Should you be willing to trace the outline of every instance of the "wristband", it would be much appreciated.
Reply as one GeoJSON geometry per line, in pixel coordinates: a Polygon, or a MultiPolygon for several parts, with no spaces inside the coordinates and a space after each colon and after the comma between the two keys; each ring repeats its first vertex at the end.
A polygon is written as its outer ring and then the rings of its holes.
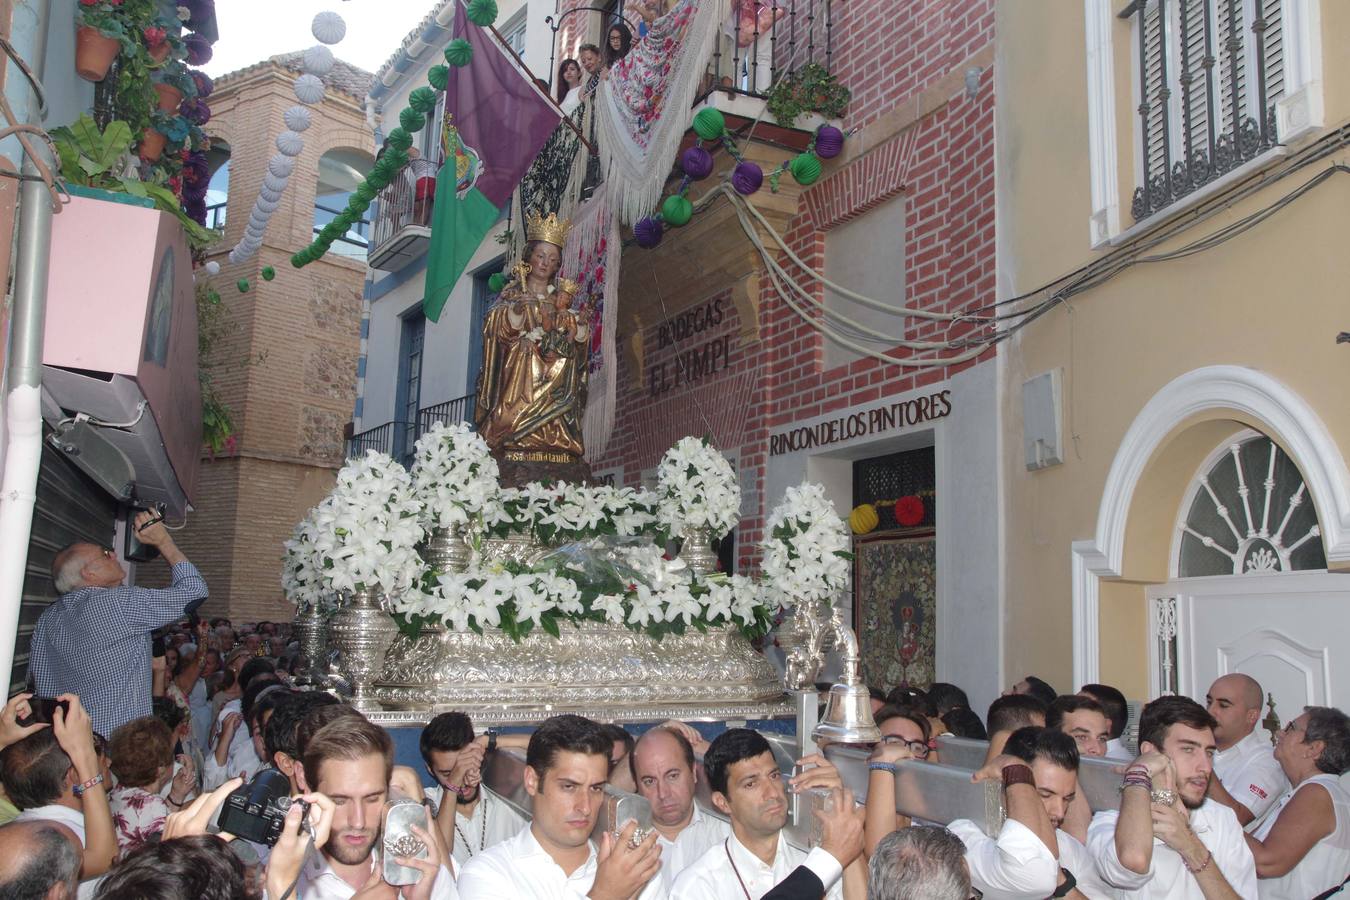
{"type": "Polygon", "coordinates": [[[1207,850],[1205,861],[1197,867],[1192,867],[1183,854],[1182,860],[1188,871],[1194,874],[1198,874],[1207,869],[1212,861],[1212,851],[1207,850]]]}
{"type": "Polygon", "coordinates": [[[75,796],[80,797],[88,790],[98,785],[103,783],[104,779],[101,772],[81,783],[82,784],[75,785],[72,789],[75,796]]]}
{"type": "Polygon", "coordinates": [[[1061,898],[1066,896],[1076,888],[1076,879],[1072,872],[1062,866],[1060,870],[1063,875],[1065,880],[1051,895],[1052,898],[1061,898]]]}
{"type": "Polygon", "coordinates": [[[1006,766],[1002,769],[1002,780],[1005,788],[1018,784],[1023,784],[1035,787],[1035,781],[1033,773],[1029,766],[1020,763],[1006,766]]]}
{"type": "Polygon", "coordinates": [[[884,771],[894,775],[898,772],[898,768],[896,764],[882,761],[872,761],[867,764],[868,771],[884,771]]]}

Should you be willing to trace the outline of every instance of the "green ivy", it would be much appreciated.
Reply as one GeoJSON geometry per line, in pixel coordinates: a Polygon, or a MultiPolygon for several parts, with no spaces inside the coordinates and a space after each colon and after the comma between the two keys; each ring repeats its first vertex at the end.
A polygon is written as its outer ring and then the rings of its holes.
{"type": "Polygon", "coordinates": [[[779,124],[785,127],[791,127],[797,118],[803,114],[816,113],[830,119],[842,118],[851,99],[851,93],[848,88],[838,83],[837,79],[823,66],[818,63],[808,63],[774,84],[769,90],[766,102],[767,110],[779,124]]]}

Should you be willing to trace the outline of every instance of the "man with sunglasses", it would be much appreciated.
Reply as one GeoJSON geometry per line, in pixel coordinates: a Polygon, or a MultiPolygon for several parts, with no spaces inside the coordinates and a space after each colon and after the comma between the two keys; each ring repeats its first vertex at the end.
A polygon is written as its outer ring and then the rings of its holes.
{"type": "Polygon", "coordinates": [[[152,631],[194,612],[207,597],[207,585],[198,572],[177,547],[156,513],[148,510],[138,513],[131,525],[141,543],[157,548],[171,568],[171,585],[163,589],[140,588],[125,584],[128,575],[112,549],[89,543],[73,543],[55,554],[51,570],[54,585],[60,596],[41,614],[31,641],[31,665],[38,696],[52,697],[66,692],[81,696],[96,730],[107,735],[127,721],[152,714],[152,631]]]}

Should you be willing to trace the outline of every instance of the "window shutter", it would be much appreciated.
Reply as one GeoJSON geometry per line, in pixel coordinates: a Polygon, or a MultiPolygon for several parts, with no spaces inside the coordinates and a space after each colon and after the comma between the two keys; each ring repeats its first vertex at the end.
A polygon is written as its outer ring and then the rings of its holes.
{"type": "Polygon", "coordinates": [[[1222,113],[1220,130],[1236,135],[1240,128],[1242,117],[1248,114],[1253,104],[1246,95],[1247,87],[1246,58],[1245,49],[1248,35],[1244,0],[1218,0],[1216,14],[1216,47],[1218,60],[1220,101],[1222,113]],[[1233,62],[1236,62],[1237,89],[1239,105],[1235,111],[1232,81],[1234,72],[1233,62]],[[1234,32],[1241,43],[1235,53],[1229,49],[1228,41],[1234,32]]]}
{"type": "Polygon", "coordinates": [[[1144,15],[1144,65],[1145,73],[1143,102],[1149,103],[1148,118],[1148,143],[1144,168],[1146,184],[1152,176],[1164,174],[1169,164],[1164,157],[1164,122],[1167,115],[1162,96],[1162,23],[1157,0],[1149,0],[1144,15]]]}
{"type": "Polygon", "coordinates": [[[1284,95],[1284,55],[1282,10],[1283,0],[1259,0],[1262,4],[1266,28],[1263,36],[1266,98],[1267,109],[1273,106],[1274,102],[1284,95]]]}
{"type": "MultiPolygon", "coordinates": [[[[1180,60],[1184,60],[1184,71],[1178,68],[1178,82],[1182,75],[1189,73],[1191,80],[1189,84],[1179,83],[1179,94],[1183,95],[1182,112],[1185,118],[1181,139],[1184,143],[1184,151],[1190,161],[1209,154],[1209,102],[1212,72],[1204,66],[1206,51],[1205,31],[1207,10],[1211,7],[1208,0],[1182,0],[1183,7],[1178,13],[1178,19],[1184,11],[1183,27],[1176,41],[1184,45],[1180,60]]],[[[1177,153],[1183,152],[1183,148],[1179,146],[1177,153]]]]}

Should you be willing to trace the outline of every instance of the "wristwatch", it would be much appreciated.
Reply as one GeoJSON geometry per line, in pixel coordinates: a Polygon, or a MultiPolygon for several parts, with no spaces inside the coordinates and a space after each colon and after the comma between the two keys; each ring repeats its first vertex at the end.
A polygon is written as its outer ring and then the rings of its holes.
{"type": "Polygon", "coordinates": [[[1058,886],[1051,896],[1053,898],[1061,898],[1066,896],[1076,888],[1076,880],[1072,872],[1062,866],[1060,870],[1064,877],[1064,882],[1058,886]]]}
{"type": "Polygon", "coordinates": [[[488,728],[485,732],[488,738],[487,749],[486,747],[488,753],[494,752],[497,748],[498,731],[494,728],[488,728]]]}

